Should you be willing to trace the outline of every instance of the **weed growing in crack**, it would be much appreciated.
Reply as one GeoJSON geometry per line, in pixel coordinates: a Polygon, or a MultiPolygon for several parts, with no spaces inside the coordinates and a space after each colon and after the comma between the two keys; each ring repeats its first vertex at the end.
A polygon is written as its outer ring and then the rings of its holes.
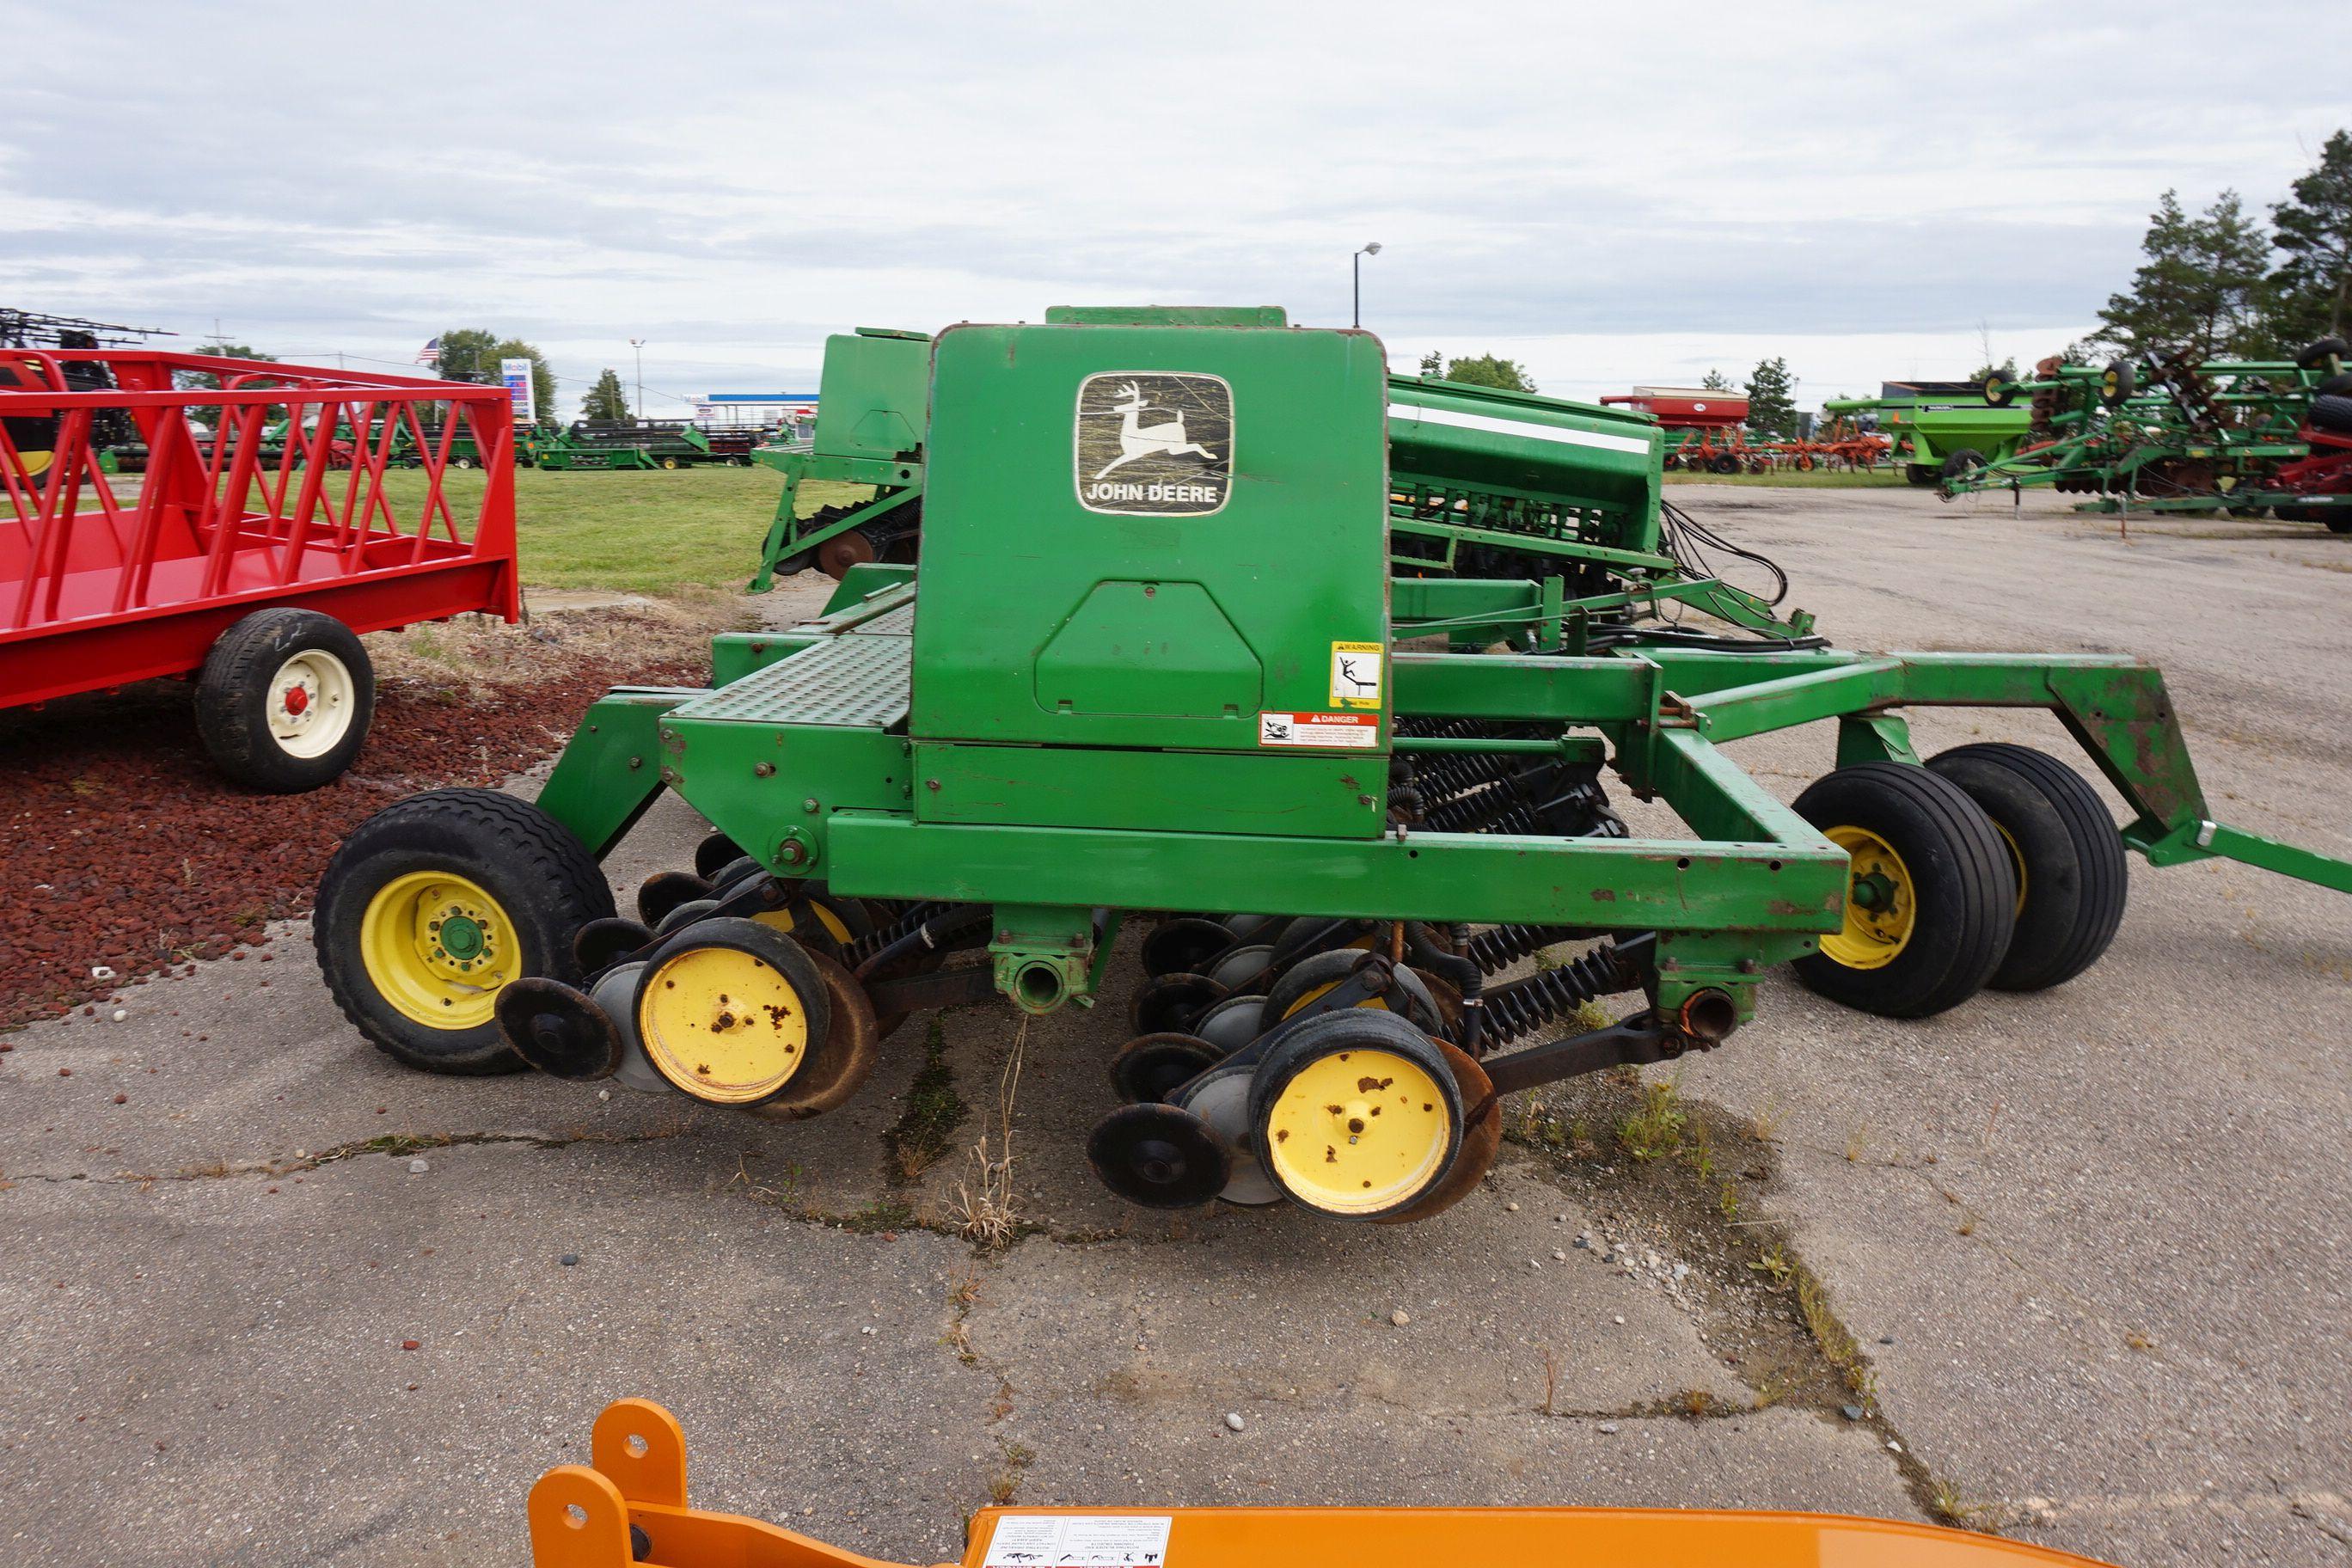
{"type": "Polygon", "coordinates": [[[1015,1500],[1024,1473],[1035,1458],[1033,1450],[1017,1442],[1003,1446],[1003,1463],[989,1479],[989,1494],[992,1502],[1000,1506],[1009,1505],[1015,1500]]]}
{"type": "Polygon", "coordinates": [[[1015,1208],[1013,1124],[1028,1024],[1024,1016],[1010,1049],[999,1081],[993,1133],[985,1131],[968,1153],[968,1174],[958,1183],[953,1202],[958,1234],[977,1246],[991,1250],[1003,1247],[1019,1234],[1020,1224],[1015,1208]]]}

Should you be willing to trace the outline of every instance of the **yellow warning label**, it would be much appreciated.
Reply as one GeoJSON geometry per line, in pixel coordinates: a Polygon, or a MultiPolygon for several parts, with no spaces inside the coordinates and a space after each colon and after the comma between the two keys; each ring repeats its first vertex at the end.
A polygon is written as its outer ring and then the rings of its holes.
{"type": "Polygon", "coordinates": [[[1384,651],[1381,643],[1337,640],[1331,644],[1330,701],[1334,707],[1377,709],[1381,705],[1384,651]]]}

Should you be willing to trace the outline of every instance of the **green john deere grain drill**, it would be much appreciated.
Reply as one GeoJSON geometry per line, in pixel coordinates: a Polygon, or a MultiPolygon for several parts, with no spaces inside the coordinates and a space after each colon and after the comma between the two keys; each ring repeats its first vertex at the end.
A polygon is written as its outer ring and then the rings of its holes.
{"type": "MultiPolygon", "coordinates": [[[[1822,995],[1874,1014],[1916,1017],[1958,1005],[1985,984],[2028,992],[2060,984],[2099,958],[2123,913],[2126,847],[2160,864],[2222,855],[2352,891],[2352,868],[2213,822],[2158,672],[2123,657],[1840,652],[1669,554],[1556,537],[1540,552],[1569,568],[1544,578],[1392,577],[1400,480],[1391,454],[1444,431],[1403,430],[1380,343],[1361,331],[1293,330],[1270,312],[1135,310],[1018,326],[958,325],[929,342],[920,565],[853,565],[823,618],[785,632],[719,637],[709,689],[618,688],[593,706],[535,805],[487,790],[433,791],[393,805],[350,835],[320,887],[317,948],[330,987],[356,1026],[403,1062],[452,1073],[532,1068],[796,1120],[837,1107],[864,1082],[888,1032],[914,1010],[1000,995],[1033,1014],[1129,994],[1135,1036],[1110,1065],[1120,1100],[1090,1134],[1088,1157],[1113,1189],[1143,1205],[1297,1203],[1339,1219],[1419,1219],[1466,1192],[1496,1153],[1502,1095],[1581,1073],[1719,1047],[1753,1013],[1759,977],[1783,963],[1822,995]],[[2000,744],[1917,757],[1902,712],[1916,704],[2051,709],[2130,808],[2121,833],[2084,779],[2053,756],[2000,744]],[[666,789],[713,825],[694,867],[654,877],[622,919],[596,862],[666,789]],[[1720,748],[1731,740],[1834,720],[1833,765],[1790,806],[1748,778],[1720,748]],[[1602,792],[1603,769],[1679,825],[1634,836],[1602,792]],[[1141,984],[1107,974],[1121,922],[1140,921],[1141,984]],[[1517,959],[1559,946],[1550,966],[1502,982],[1517,959]],[[1582,1005],[1607,997],[1614,1023],[1577,1023],[1582,1005]]],[[[1556,426],[1486,403],[1467,435],[1517,443],[1556,426]]],[[[1509,457],[1488,472],[1423,469],[1432,481],[1511,488],[1509,457]]]]}

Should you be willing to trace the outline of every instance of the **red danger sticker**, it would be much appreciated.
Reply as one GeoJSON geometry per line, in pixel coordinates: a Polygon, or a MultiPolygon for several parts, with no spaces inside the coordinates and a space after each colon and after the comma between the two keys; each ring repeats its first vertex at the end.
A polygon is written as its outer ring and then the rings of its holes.
{"type": "Polygon", "coordinates": [[[1315,748],[1375,749],[1380,730],[1378,714],[1349,712],[1268,712],[1260,714],[1260,741],[1262,745],[1315,748]]]}

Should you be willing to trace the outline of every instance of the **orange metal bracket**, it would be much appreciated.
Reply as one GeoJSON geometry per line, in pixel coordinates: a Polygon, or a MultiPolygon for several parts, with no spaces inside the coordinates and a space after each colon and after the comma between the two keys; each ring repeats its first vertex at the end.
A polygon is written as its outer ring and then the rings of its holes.
{"type": "MultiPolygon", "coordinates": [[[[1666,1509],[1249,1507],[1143,1509],[990,1508],[973,1516],[961,1568],[986,1568],[999,1521],[1058,1518],[1165,1520],[1169,1526],[1164,1561],[1136,1559],[1130,1568],[1406,1568],[1442,1563],[1492,1564],[1608,1563],[1653,1568],[2103,1568],[2089,1559],[1993,1537],[1912,1523],[1817,1514],[1666,1509]]],[[[626,1398],[607,1407],[593,1426],[591,1467],[562,1466],[546,1472],[529,1495],[533,1568],[901,1568],[817,1542],[772,1524],[687,1507],[684,1441],[678,1423],[656,1403],[626,1398]],[[634,1555],[632,1527],[643,1537],[645,1556],[634,1555]]],[[[1023,1568],[1066,1568],[1051,1562],[1023,1568]]]]}

